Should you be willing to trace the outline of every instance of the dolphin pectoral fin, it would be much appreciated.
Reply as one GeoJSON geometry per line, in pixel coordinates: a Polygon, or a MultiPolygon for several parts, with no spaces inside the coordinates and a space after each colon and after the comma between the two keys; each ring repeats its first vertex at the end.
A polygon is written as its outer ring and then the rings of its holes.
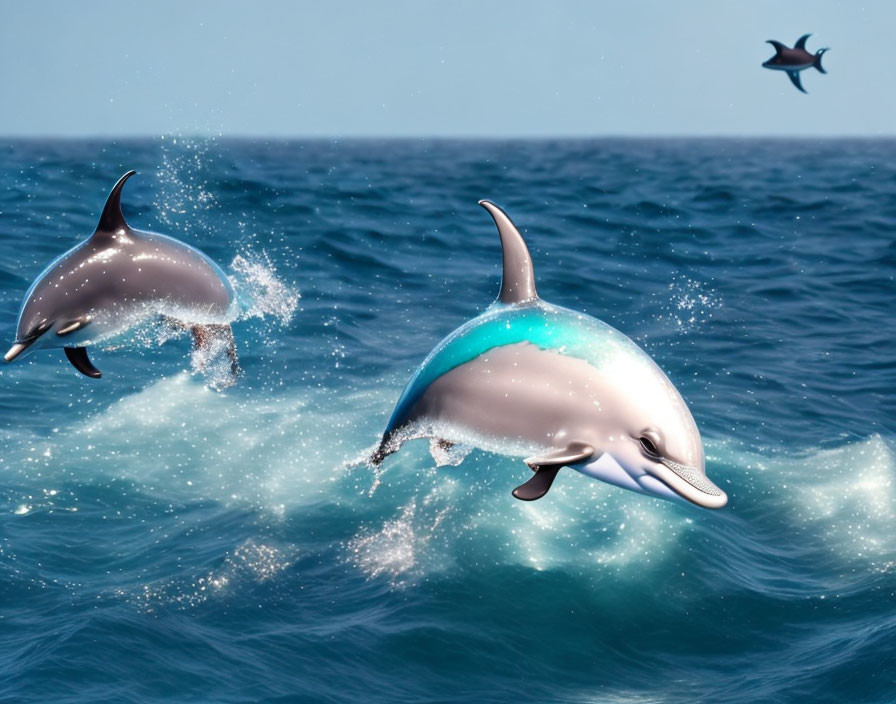
{"type": "Polygon", "coordinates": [[[799,72],[795,71],[788,71],[787,73],[791,81],[796,88],[802,92],[807,94],[807,91],[805,91],[801,84],[801,80],[799,72]]]}
{"type": "Polygon", "coordinates": [[[524,460],[532,469],[536,470],[539,468],[556,465],[561,467],[565,465],[575,464],[584,460],[590,457],[594,454],[595,450],[592,446],[585,443],[577,442],[572,442],[564,448],[557,449],[543,455],[531,457],[524,460]]]}
{"type": "Polygon", "coordinates": [[[69,361],[78,371],[87,376],[93,378],[100,378],[103,374],[89,361],[85,347],[64,347],[64,351],[69,361]]]}
{"type": "Polygon", "coordinates": [[[515,498],[525,501],[532,501],[542,498],[550,489],[557,474],[563,465],[555,465],[544,467],[536,468],[535,473],[528,481],[514,489],[512,493],[515,498]]]}
{"type": "Polygon", "coordinates": [[[775,49],[777,54],[781,53],[781,51],[787,49],[785,45],[780,42],[773,40],[766,40],[766,43],[772,44],[775,49]]]}
{"type": "Polygon", "coordinates": [[[513,492],[514,497],[521,500],[530,501],[541,498],[549,491],[557,474],[562,467],[584,461],[593,455],[595,451],[593,447],[585,443],[573,442],[563,448],[554,450],[544,455],[527,458],[525,461],[528,466],[535,471],[535,475],[528,481],[516,488],[513,492]]]}

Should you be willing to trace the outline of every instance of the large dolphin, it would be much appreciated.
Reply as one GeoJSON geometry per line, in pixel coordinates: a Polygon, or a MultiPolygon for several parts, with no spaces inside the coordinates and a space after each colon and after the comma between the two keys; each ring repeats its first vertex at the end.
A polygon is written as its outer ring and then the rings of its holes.
{"type": "Polygon", "coordinates": [[[727,495],[706,477],[701,438],[691,413],[678,391],[651,358],[623,334],[595,318],[543,302],[536,293],[532,261],[523,238],[506,213],[488,200],[480,202],[496,222],[503,249],[503,277],[499,297],[485,312],[454,331],[432,351],[409,382],[399,400],[371,462],[376,466],[409,439],[429,437],[434,457],[455,442],[522,456],[535,475],[512,492],[517,499],[532,500],[545,496],[561,467],[569,466],[586,475],[637,492],[668,499],[685,499],[704,508],[724,507],[727,495]]]}
{"type": "Polygon", "coordinates": [[[197,346],[202,347],[218,340],[226,343],[233,373],[238,372],[235,347],[229,321],[234,310],[234,292],[222,270],[208,257],[196,249],[165,235],[134,230],[126,223],[121,210],[121,194],[124,183],[136,172],[128,171],[113,187],[94,233],[87,239],[52,262],[28,289],[18,318],[16,340],[4,358],[8,363],[36,349],[62,347],[68,359],[78,371],[92,378],[99,378],[102,374],[88,359],[85,347],[115,337],[149,319],[164,318],[181,328],[190,328],[197,346]]]}
{"type": "Polygon", "coordinates": [[[767,69],[786,71],[793,85],[803,93],[807,93],[801,85],[800,71],[813,67],[823,74],[827,73],[822,66],[821,62],[822,56],[830,49],[826,48],[819,49],[814,55],[806,50],[806,41],[812,34],[806,34],[799,38],[792,49],[775,40],[766,40],[776,49],[776,54],[761,65],[767,69]]]}

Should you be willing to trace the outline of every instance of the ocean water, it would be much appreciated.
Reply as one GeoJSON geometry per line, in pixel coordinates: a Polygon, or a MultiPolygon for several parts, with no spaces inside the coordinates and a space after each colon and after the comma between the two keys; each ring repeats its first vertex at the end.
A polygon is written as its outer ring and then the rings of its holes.
{"type": "Polygon", "coordinates": [[[170,138],[133,141],[7,141],[0,144],[0,339],[10,345],[22,294],[48,261],[92,232],[109,188],[126,169],[139,171],[124,190],[124,212],[133,226],[176,236],[211,255],[233,277],[244,311],[234,326],[243,373],[237,386],[218,392],[186,340],[145,331],[127,343],[91,352],[103,380],[82,378],[57,349],[0,368],[0,700],[21,702],[712,702],[896,702],[896,141],[599,140],[595,141],[236,141],[170,138]],[[500,282],[500,247],[492,220],[476,203],[485,197],[506,208],[528,239],[542,298],[598,317],[632,337],[652,355],[686,397],[706,442],[708,475],[731,497],[727,508],[714,512],[662,502],[563,472],[546,499],[526,505],[509,494],[529,472],[518,460],[474,450],[459,466],[436,468],[424,440],[411,443],[375,472],[359,461],[378,439],[409,376],[439,339],[492,302],[500,282]]]}

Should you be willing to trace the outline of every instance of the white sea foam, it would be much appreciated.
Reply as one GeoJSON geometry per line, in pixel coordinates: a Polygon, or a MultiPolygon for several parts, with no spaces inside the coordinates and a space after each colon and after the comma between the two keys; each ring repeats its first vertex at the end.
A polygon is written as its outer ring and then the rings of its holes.
{"type": "Polygon", "coordinates": [[[810,533],[812,537],[847,560],[860,562],[879,570],[892,569],[896,562],[896,460],[893,452],[879,435],[873,435],[865,440],[837,448],[813,452],[798,458],[754,459],[755,466],[762,468],[766,481],[777,485],[790,510],[789,520],[810,533]]]}
{"type": "Polygon", "coordinates": [[[511,497],[511,489],[528,478],[530,471],[520,459],[475,451],[459,466],[435,466],[438,462],[428,456],[426,440],[411,441],[376,470],[376,493],[370,500],[404,507],[380,523],[363,525],[347,545],[347,558],[372,578],[385,574],[395,584],[459,562],[487,560],[524,565],[540,570],[575,564],[578,568],[623,569],[631,563],[647,565],[658,561],[688,523],[674,505],[629,494],[587,478],[571,469],[560,474],[548,497],[537,502],[521,502],[511,497]]]}
{"type": "Polygon", "coordinates": [[[406,579],[445,567],[445,560],[435,551],[430,549],[430,544],[439,531],[442,523],[452,509],[451,503],[439,498],[439,494],[445,494],[444,485],[430,491],[422,501],[412,498],[403,506],[397,516],[387,520],[380,527],[364,527],[347,543],[346,548],[350,561],[370,577],[387,576],[393,585],[403,585],[406,579]]]}
{"type": "Polygon", "coordinates": [[[228,599],[236,593],[273,579],[294,563],[299,555],[293,546],[278,546],[249,539],[240,544],[226,555],[220,567],[191,578],[176,578],[147,583],[137,590],[118,590],[116,595],[135,602],[149,614],[159,608],[192,609],[214,599],[228,599]]]}
{"type": "MultiPolygon", "coordinates": [[[[305,396],[256,397],[248,399],[214,393],[184,373],[158,381],[140,392],[121,399],[87,421],[61,432],[59,440],[82,450],[90,465],[164,491],[176,490],[187,495],[228,502],[249,503],[268,511],[281,512],[287,507],[323,500],[332,492],[331,481],[355,450],[349,441],[357,422],[346,414],[344,405],[305,396]]],[[[363,398],[345,397],[344,404],[363,403],[363,398]]]]}
{"type": "Polygon", "coordinates": [[[361,392],[302,389],[276,396],[242,397],[237,393],[217,394],[183,373],[159,381],[87,418],[43,437],[6,434],[7,451],[0,466],[33,488],[8,500],[8,512],[26,515],[51,507],[74,507],[71,482],[116,477],[132,480],[145,492],[179,500],[201,499],[254,507],[276,520],[308,506],[331,505],[344,527],[344,558],[370,577],[384,577],[396,584],[460,564],[473,565],[486,561],[549,569],[642,572],[665,562],[692,531],[727,531],[732,542],[771,540],[765,529],[772,523],[795,545],[827,551],[837,564],[862,573],[893,570],[896,563],[896,460],[888,444],[877,435],[855,443],[793,457],[737,452],[724,443],[708,443],[708,461],[733,501],[717,515],[637,495],[591,480],[572,470],[563,470],[546,499],[529,503],[514,501],[509,492],[530,476],[520,459],[475,450],[458,466],[436,467],[425,439],[410,442],[375,471],[363,463],[363,444],[376,437],[385,421],[392,395],[380,385],[361,392]],[[66,491],[51,496],[42,490],[55,491],[66,481],[66,491]]]}

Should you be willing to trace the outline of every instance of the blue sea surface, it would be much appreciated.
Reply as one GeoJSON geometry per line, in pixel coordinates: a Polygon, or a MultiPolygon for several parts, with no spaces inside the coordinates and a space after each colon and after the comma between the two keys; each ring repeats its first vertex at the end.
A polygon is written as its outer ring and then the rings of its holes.
{"type": "Polygon", "coordinates": [[[896,141],[852,140],[328,141],[245,141],[166,138],[127,141],[8,141],[0,143],[0,341],[10,346],[23,294],[48,261],[92,233],[109,189],[127,169],[138,170],[123,192],[124,213],[133,227],[172,235],[208,253],[232,278],[245,312],[234,326],[243,373],[236,386],[216,392],[185,338],[150,333],[90,354],[103,379],[79,376],[59,350],[40,351],[0,370],[0,700],[20,702],[894,702],[896,691],[896,141]],[[563,472],[546,498],[523,504],[509,494],[530,472],[519,460],[475,450],[459,466],[436,468],[425,441],[412,442],[375,472],[361,461],[377,441],[409,377],[438,341],[493,302],[500,283],[500,244],[482,197],[503,206],[527,237],[543,299],[599,318],[631,337],[655,359],[685,396],[706,442],[707,473],[731,498],[719,512],[675,505],[563,472]]]}

